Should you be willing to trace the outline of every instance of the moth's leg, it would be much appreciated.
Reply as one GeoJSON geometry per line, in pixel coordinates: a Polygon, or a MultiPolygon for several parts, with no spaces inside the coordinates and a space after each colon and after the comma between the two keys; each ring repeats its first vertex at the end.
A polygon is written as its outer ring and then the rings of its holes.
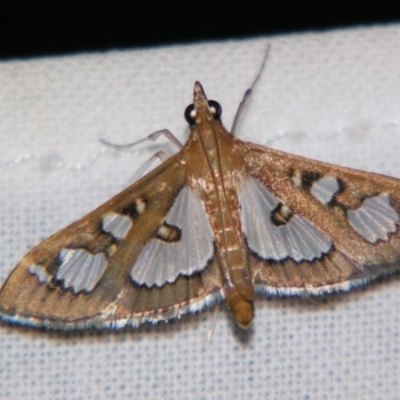
{"type": "Polygon", "coordinates": [[[252,84],[249,89],[247,89],[245,93],[241,102],[240,103],[234,119],[230,133],[234,136],[241,116],[244,110],[246,103],[250,97],[256,84],[261,76],[262,73],[266,64],[266,63],[271,46],[272,45],[268,44],[266,50],[262,63],[256,76],[252,84]]]}
{"type": "MultiPolygon", "coordinates": [[[[137,145],[147,141],[155,141],[162,135],[163,135],[180,149],[184,146],[179,141],[168,129],[164,129],[155,132],[140,140],[127,144],[114,144],[107,141],[101,138],[100,141],[104,144],[117,150],[121,151],[129,149],[137,145]]],[[[162,162],[163,162],[170,157],[165,151],[160,151],[155,154],[142,165],[135,173],[129,181],[129,185],[141,178],[144,173],[151,165],[157,158],[162,162]]]]}
{"type": "Polygon", "coordinates": [[[163,135],[175,145],[180,149],[183,147],[182,143],[168,130],[167,129],[163,129],[155,132],[142,139],[132,143],[119,145],[121,144],[114,144],[107,141],[101,138],[100,141],[104,144],[117,150],[122,150],[130,148],[147,141],[155,141],[162,135],[163,135]]]}
{"type": "Polygon", "coordinates": [[[130,183],[136,182],[138,180],[142,177],[145,172],[153,163],[157,158],[162,162],[166,161],[169,157],[169,156],[166,152],[162,151],[159,151],[156,153],[145,162],[134,174],[130,180],[130,183]]]}

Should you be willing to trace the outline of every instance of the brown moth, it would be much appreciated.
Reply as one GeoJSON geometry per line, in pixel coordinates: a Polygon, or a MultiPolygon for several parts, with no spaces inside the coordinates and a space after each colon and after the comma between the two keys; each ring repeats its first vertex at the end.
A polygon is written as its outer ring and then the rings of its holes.
{"type": "Polygon", "coordinates": [[[0,313],[3,321],[57,329],[110,328],[135,327],[145,322],[165,321],[199,311],[224,300],[240,328],[248,329],[254,317],[254,297],[256,293],[271,295],[315,295],[351,289],[379,276],[399,269],[400,251],[399,219],[400,207],[400,180],[380,175],[353,170],[308,159],[239,140],[222,126],[220,104],[208,100],[200,83],[194,84],[194,103],[186,109],[185,116],[190,126],[189,138],[181,150],[147,175],[85,217],[50,237],[27,254],[5,282],[0,293],[0,313]]]}

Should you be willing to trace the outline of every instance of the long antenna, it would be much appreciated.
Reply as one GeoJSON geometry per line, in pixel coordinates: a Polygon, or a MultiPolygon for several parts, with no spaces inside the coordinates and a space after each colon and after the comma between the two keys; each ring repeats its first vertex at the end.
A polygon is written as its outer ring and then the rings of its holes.
{"type": "Polygon", "coordinates": [[[239,122],[239,120],[242,114],[245,107],[246,103],[251,95],[255,86],[260,78],[262,74],[265,67],[271,46],[271,44],[268,44],[265,53],[264,57],[258,72],[251,86],[246,91],[241,102],[240,103],[233,122],[231,130],[231,134],[234,135],[239,122]]]}

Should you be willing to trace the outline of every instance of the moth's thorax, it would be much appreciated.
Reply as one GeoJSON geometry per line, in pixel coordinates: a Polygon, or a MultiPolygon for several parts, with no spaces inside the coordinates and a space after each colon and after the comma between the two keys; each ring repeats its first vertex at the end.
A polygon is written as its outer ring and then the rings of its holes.
{"type": "Polygon", "coordinates": [[[219,263],[222,274],[225,280],[225,289],[230,298],[234,299],[231,305],[231,309],[246,310],[246,315],[241,318],[245,322],[242,326],[248,326],[252,307],[247,305],[253,297],[253,290],[248,278],[247,253],[243,238],[242,229],[240,221],[238,196],[241,185],[245,178],[246,169],[242,153],[241,142],[227,131],[220,120],[214,118],[210,111],[204,93],[195,86],[194,102],[196,113],[196,123],[192,126],[189,140],[184,152],[185,163],[187,167],[187,176],[188,184],[203,201],[210,221],[219,255],[219,263]],[[246,303],[241,306],[241,302],[246,303]]]}
{"type": "Polygon", "coordinates": [[[184,157],[186,162],[189,181],[196,179],[205,179],[210,181],[206,188],[212,185],[212,190],[224,187],[228,191],[233,189],[236,195],[239,189],[240,183],[244,180],[246,171],[243,154],[242,142],[227,131],[220,120],[215,118],[210,109],[204,92],[200,84],[197,81],[194,88],[194,106],[196,114],[195,120],[195,124],[191,126],[190,136],[184,152],[184,157]]]}

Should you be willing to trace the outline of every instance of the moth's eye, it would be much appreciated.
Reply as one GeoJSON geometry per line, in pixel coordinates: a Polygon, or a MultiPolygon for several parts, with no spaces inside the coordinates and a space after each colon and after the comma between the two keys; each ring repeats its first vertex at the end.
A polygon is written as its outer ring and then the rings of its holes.
{"type": "Polygon", "coordinates": [[[221,116],[222,112],[222,108],[220,104],[217,102],[213,100],[209,100],[208,103],[211,114],[213,115],[215,120],[219,120],[221,116]]]}
{"type": "Polygon", "coordinates": [[[196,112],[194,106],[194,104],[190,104],[186,109],[184,113],[184,116],[187,122],[191,125],[195,124],[196,112]]]}

